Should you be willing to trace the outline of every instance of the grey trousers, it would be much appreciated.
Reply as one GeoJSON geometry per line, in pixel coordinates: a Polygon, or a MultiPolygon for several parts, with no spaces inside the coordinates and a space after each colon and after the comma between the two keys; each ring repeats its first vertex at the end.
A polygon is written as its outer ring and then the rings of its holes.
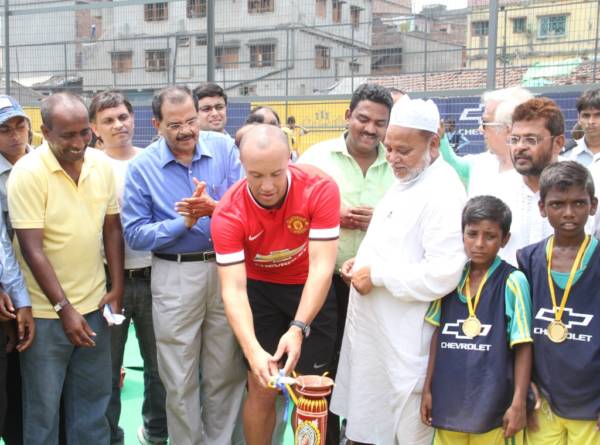
{"type": "Polygon", "coordinates": [[[215,262],[178,262],[164,260],[154,257],[152,265],[152,310],[157,349],[159,374],[166,390],[167,421],[171,445],[228,445],[238,440],[233,435],[239,416],[247,373],[241,350],[227,321],[221,296],[215,262]]]}

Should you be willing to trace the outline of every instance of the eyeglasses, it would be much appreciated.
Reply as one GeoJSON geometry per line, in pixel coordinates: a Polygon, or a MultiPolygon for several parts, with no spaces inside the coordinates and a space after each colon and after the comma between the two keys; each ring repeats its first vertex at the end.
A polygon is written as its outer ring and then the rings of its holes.
{"type": "Polygon", "coordinates": [[[505,124],[498,122],[488,122],[482,121],[480,125],[481,127],[485,129],[488,128],[497,128],[506,126],[505,124]]]}
{"type": "Polygon", "coordinates": [[[536,146],[543,140],[549,138],[554,138],[554,136],[520,136],[512,135],[507,138],[507,144],[514,146],[521,144],[529,147],[536,146]]]}
{"type": "Polygon", "coordinates": [[[489,122],[481,121],[479,129],[480,133],[484,133],[487,131],[492,131],[493,129],[493,132],[499,134],[503,130],[507,129],[507,127],[504,123],[496,122],[489,122]]]}
{"type": "Polygon", "coordinates": [[[184,123],[172,123],[166,124],[167,129],[178,132],[182,130],[184,127],[188,127],[193,128],[197,125],[197,117],[190,119],[184,123]]]}
{"type": "Polygon", "coordinates": [[[212,111],[213,109],[218,112],[221,111],[225,110],[226,106],[225,104],[218,104],[214,105],[208,105],[200,107],[199,110],[200,111],[204,113],[208,113],[212,111]]]}

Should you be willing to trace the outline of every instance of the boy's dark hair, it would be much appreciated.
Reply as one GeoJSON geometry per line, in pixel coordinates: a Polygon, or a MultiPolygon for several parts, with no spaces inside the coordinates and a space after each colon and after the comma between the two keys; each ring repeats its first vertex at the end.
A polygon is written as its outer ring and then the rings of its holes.
{"type": "Polygon", "coordinates": [[[577,162],[573,161],[564,161],[551,164],[544,168],[540,177],[540,198],[543,203],[549,191],[553,189],[564,191],[572,187],[578,187],[584,189],[589,195],[592,200],[595,195],[595,188],[593,179],[588,169],[577,162]]]}
{"type": "Polygon", "coordinates": [[[594,108],[600,110],[600,89],[594,89],[585,91],[577,100],[576,107],[579,114],[584,110],[588,108],[594,108]]]}
{"type": "Polygon", "coordinates": [[[498,223],[504,237],[510,232],[512,220],[512,214],[510,208],[501,200],[493,196],[485,195],[479,196],[469,199],[464,208],[462,214],[462,231],[464,232],[466,226],[472,224],[480,222],[484,220],[489,220],[498,223]]]}
{"type": "Polygon", "coordinates": [[[222,97],[227,106],[227,96],[222,87],[216,84],[211,82],[207,82],[199,85],[193,90],[193,94],[196,100],[199,101],[203,98],[208,97],[222,97]]]}
{"type": "Polygon", "coordinates": [[[363,83],[353,92],[349,108],[351,113],[360,101],[367,100],[381,104],[387,107],[390,112],[394,104],[390,93],[387,88],[376,84],[368,83],[363,83]]]}
{"type": "Polygon", "coordinates": [[[94,96],[89,107],[89,118],[91,122],[94,122],[98,113],[106,109],[117,107],[123,104],[131,115],[134,113],[132,104],[128,101],[122,93],[114,90],[108,90],[99,93],[94,96]]]}
{"type": "Polygon", "coordinates": [[[191,98],[197,113],[198,109],[198,101],[194,99],[193,93],[191,91],[187,86],[181,85],[172,85],[155,92],[152,102],[152,107],[153,117],[160,122],[163,118],[162,113],[162,106],[165,101],[174,104],[182,104],[189,98],[191,98]]]}

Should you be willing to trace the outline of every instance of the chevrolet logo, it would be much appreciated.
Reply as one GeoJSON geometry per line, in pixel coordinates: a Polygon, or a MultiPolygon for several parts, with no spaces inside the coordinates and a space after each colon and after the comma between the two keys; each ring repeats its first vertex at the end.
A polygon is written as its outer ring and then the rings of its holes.
{"type": "MultiPolygon", "coordinates": [[[[462,325],[465,320],[460,318],[456,323],[446,323],[442,331],[442,335],[452,335],[457,339],[461,339],[472,340],[472,338],[466,336],[462,331],[462,325]]],[[[490,324],[482,324],[482,329],[479,335],[480,336],[484,337],[488,335],[491,329],[492,325],[490,324]]]]}
{"type": "MultiPolygon", "coordinates": [[[[564,311],[562,319],[565,326],[569,329],[575,326],[588,326],[592,320],[594,316],[593,314],[576,313],[572,309],[567,307],[564,311]]],[[[555,320],[554,313],[553,309],[544,308],[540,308],[538,312],[535,317],[536,319],[550,322],[555,320]]]]}

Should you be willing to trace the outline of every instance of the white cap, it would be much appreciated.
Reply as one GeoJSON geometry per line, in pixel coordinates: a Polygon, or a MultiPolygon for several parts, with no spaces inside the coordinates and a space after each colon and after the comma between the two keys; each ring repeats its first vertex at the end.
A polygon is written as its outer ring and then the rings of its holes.
{"type": "Polygon", "coordinates": [[[393,107],[391,112],[389,124],[403,127],[429,131],[436,134],[440,126],[440,113],[435,103],[431,100],[425,101],[421,99],[411,99],[407,96],[403,96],[393,107]]]}

